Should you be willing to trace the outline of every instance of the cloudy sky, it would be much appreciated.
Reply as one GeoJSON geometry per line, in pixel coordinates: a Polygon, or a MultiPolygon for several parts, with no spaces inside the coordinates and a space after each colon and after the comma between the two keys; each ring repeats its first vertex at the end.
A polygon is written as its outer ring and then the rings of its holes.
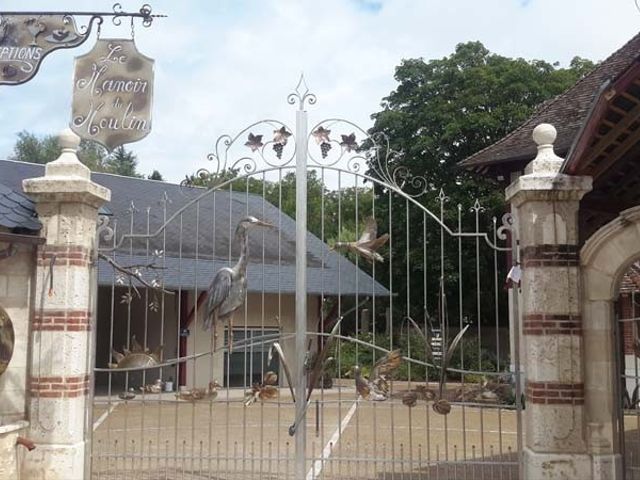
{"type": "MultiPolygon", "coordinates": [[[[153,130],[147,138],[129,146],[138,155],[141,172],[150,173],[155,167],[170,181],[179,181],[186,174],[207,166],[206,156],[220,135],[234,133],[260,118],[276,118],[292,125],[296,112],[285,101],[303,71],[311,90],[318,95],[318,103],[309,108],[310,122],[329,117],[345,117],[367,128],[371,125],[370,114],[378,110],[382,98],[395,88],[394,69],[403,58],[440,58],[451,53],[457,43],[479,39],[494,53],[566,64],[576,55],[601,61],[640,30],[640,15],[632,0],[232,0],[151,0],[154,12],[168,14],[168,18],[158,19],[150,29],[136,28],[136,41],[140,51],[156,60],[155,96],[153,130]]],[[[74,57],[91,49],[92,40],[78,49],[55,52],[45,59],[37,77],[23,86],[0,87],[0,159],[10,156],[17,132],[26,130],[40,134],[55,134],[69,124],[74,57]]],[[[8,11],[21,10],[93,10],[110,11],[112,2],[92,1],[3,0],[0,9],[8,11]]],[[[130,28],[126,21],[119,29],[110,24],[103,28],[102,37],[128,37],[130,28]]],[[[143,2],[121,1],[125,10],[137,10],[143,2]]]]}

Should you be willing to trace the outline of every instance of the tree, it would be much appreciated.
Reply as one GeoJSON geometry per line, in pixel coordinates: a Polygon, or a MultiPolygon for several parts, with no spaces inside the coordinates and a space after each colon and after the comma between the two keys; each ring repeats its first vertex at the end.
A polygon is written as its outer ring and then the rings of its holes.
{"type": "MultiPolygon", "coordinates": [[[[79,145],[77,153],[79,160],[88,167],[91,171],[113,173],[126,176],[138,177],[143,178],[137,171],[137,158],[132,152],[120,147],[110,154],[100,144],[82,138],[79,145]]],[[[13,153],[8,159],[12,160],[33,163],[44,164],[59,157],[61,150],[59,146],[57,136],[47,135],[40,137],[27,131],[18,132],[18,138],[14,146],[13,153]]]]}
{"type": "Polygon", "coordinates": [[[154,169],[152,173],[146,177],[149,178],[147,179],[161,181],[165,181],[164,177],[162,175],[158,170],[154,169]]]}
{"type": "MultiPolygon", "coordinates": [[[[382,101],[382,110],[371,115],[375,122],[372,132],[383,132],[389,139],[391,149],[397,152],[391,161],[390,169],[404,166],[412,175],[426,178],[427,192],[417,200],[438,216],[440,208],[437,192],[442,188],[449,198],[444,216],[445,222],[455,228],[457,221],[457,204],[463,205],[464,223],[473,228],[475,218],[470,208],[477,197],[486,211],[484,216],[488,224],[480,224],[481,231],[489,231],[492,216],[500,217],[504,210],[503,186],[459,169],[458,162],[503,137],[528,118],[535,107],[547,99],[564,91],[593,68],[594,63],[576,56],[568,68],[559,68],[545,61],[508,58],[492,53],[479,42],[458,44],[452,55],[436,60],[410,59],[402,61],[394,75],[399,85],[382,101]]],[[[391,252],[395,258],[411,258],[408,276],[403,262],[395,262],[391,277],[409,280],[394,283],[393,287],[399,298],[404,298],[407,288],[414,292],[422,291],[422,269],[425,243],[430,246],[427,250],[427,264],[440,265],[440,228],[427,229],[425,239],[422,232],[413,230],[408,247],[403,230],[406,225],[422,225],[422,212],[416,208],[406,208],[405,200],[397,195],[389,202],[388,192],[376,187],[376,217],[383,219],[382,231],[392,229],[395,233],[391,252]],[[386,225],[391,210],[394,225],[386,225]]],[[[457,261],[448,260],[442,273],[449,298],[456,298],[458,278],[457,261]]],[[[475,252],[472,244],[463,254],[465,284],[474,285],[475,252]]],[[[445,242],[446,259],[457,259],[457,242],[445,242]]],[[[491,271],[492,258],[486,255],[479,259],[481,271],[491,271]]],[[[440,279],[438,274],[429,277],[429,292],[438,292],[440,279]]],[[[381,278],[389,277],[387,262],[378,269],[381,278]]],[[[421,302],[416,302],[414,314],[420,315],[421,302]]],[[[491,309],[491,299],[487,299],[487,309],[491,309]]],[[[371,176],[376,174],[371,164],[371,176]]],[[[436,302],[436,294],[429,301],[436,302]]]]}
{"type": "Polygon", "coordinates": [[[137,177],[142,178],[143,176],[137,172],[137,163],[138,163],[136,155],[131,151],[127,150],[124,146],[118,146],[106,159],[105,163],[107,171],[114,174],[131,177],[137,177]]]}
{"type": "Polygon", "coordinates": [[[13,154],[9,156],[10,160],[42,164],[46,163],[57,158],[60,154],[61,150],[58,144],[57,138],[53,136],[48,136],[41,138],[32,133],[26,131],[18,132],[18,138],[13,150],[13,154]]]}

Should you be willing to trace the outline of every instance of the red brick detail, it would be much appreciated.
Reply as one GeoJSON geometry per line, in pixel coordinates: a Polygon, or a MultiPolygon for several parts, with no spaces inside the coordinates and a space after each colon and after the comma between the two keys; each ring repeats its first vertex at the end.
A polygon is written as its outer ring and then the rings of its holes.
{"type": "Polygon", "coordinates": [[[527,381],[525,389],[526,401],[536,404],[559,405],[580,405],[584,404],[584,384],[582,383],[541,382],[527,381]]]}
{"type": "Polygon", "coordinates": [[[51,398],[72,398],[89,394],[91,377],[88,375],[69,377],[30,377],[29,382],[29,390],[32,397],[51,398]]]}
{"type": "Polygon", "coordinates": [[[86,247],[75,245],[44,245],[38,248],[37,265],[49,267],[52,259],[55,255],[55,262],[54,266],[81,266],[85,267],[89,265],[90,261],[90,251],[86,247]]]}
{"type": "Polygon", "coordinates": [[[89,311],[85,310],[46,310],[42,311],[36,311],[33,323],[33,330],[48,331],[89,331],[91,328],[91,316],[89,311]]]}
{"type": "Polygon", "coordinates": [[[525,314],[523,317],[523,334],[528,335],[582,335],[582,324],[580,315],[560,314],[525,314]]]}
{"type": "MultiPolygon", "coordinates": [[[[634,329],[633,322],[625,321],[620,323],[623,337],[624,354],[629,355],[634,354],[634,329]]],[[[621,320],[634,318],[635,314],[632,303],[632,296],[628,294],[621,294],[619,301],[619,314],[621,320]]],[[[640,329],[640,324],[635,327],[640,329]]]]}
{"type": "Polygon", "coordinates": [[[522,248],[522,263],[524,268],[529,267],[542,267],[549,266],[553,267],[562,266],[579,266],[579,250],[577,245],[567,244],[560,244],[556,245],[550,244],[544,244],[542,245],[530,246],[522,248]]]}

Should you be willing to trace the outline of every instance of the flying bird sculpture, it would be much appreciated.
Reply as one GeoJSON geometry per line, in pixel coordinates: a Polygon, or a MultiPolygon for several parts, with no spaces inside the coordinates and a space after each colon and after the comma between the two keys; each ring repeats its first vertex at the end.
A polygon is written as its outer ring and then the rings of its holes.
{"type": "Polygon", "coordinates": [[[215,275],[207,291],[207,306],[205,314],[204,325],[205,330],[213,329],[214,343],[214,350],[216,350],[217,342],[217,323],[228,320],[229,342],[229,352],[232,352],[233,336],[232,322],[235,311],[244,303],[246,296],[247,282],[246,271],[249,258],[249,244],[248,231],[252,228],[257,226],[275,228],[272,224],[260,220],[252,216],[248,216],[238,223],[235,234],[235,238],[240,244],[241,250],[239,259],[233,267],[222,267],[215,275]]]}
{"type": "Polygon", "coordinates": [[[380,401],[384,401],[389,398],[390,390],[389,380],[391,375],[400,365],[402,358],[399,350],[394,350],[389,352],[377,361],[373,367],[370,379],[365,378],[362,374],[360,366],[355,365],[353,369],[355,381],[356,389],[359,395],[365,400],[380,401]]]}
{"type": "Polygon", "coordinates": [[[376,220],[372,217],[367,218],[364,230],[361,236],[357,241],[349,242],[336,242],[332,248],[336,250],[346,250],[363,257],[373,264],[374,261],[383,262],[383,257],[376,251],[387,242],[390,234],[386,233],[377,238],[377,225],[376,220]]]}

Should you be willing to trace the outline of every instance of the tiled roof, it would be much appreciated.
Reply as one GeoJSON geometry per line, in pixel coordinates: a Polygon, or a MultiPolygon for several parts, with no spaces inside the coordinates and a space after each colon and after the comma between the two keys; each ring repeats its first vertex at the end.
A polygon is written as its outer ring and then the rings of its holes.
{"type": "Polygon", "coordinates": [[[608,80],[613,80],[630,67],[640,54],[640,34],[637,34],[626,44],[602,62],[592,71],[563,93],[541,104],[527,121],[497,142],[463,160],[460,165],[466,168],[475,170],[487,166],[510,162],[534,159],[536,152],[536,147],[531,137],[533,129],[540,123],[552,123],[557,130],[558,134],[554,146],[557,154],[563,155],[568,152],[581,128],[602,85],[608,80]]]}
{"type": "Polygon", "coordinates": [[[35,231],[39,231],[42,226],[35,216],[35,209],[33,201],[24,195],[0,183],[0,226],[12,229],[17,228],[35,231]]]}
{"type": "MultiPolygon", "coordinates": [[[[131,232],[138,234],[158,231],[164,222],[163,198],[167,198],[167,216],[176,215],[159,234],[150,239],[125,240],[117,251],[117,260],[121,265],[148,264],[147,252],[163,249],[165,266],[161,273],[168,288],[206,288],[216,270],[236,261],[240,248],[233,240],[235,226],[243,216],[252,215],[279,226],[278,230],[252,231],[250,235],[250,262],[248,270],[248,290],[256,292],[272,292],[291,293],[295,291],[295,221],[260,196],[243,192],[221,190],[195,201],[205,190],[200,188],[186,191],[178,185],[164,182],[100,173],[92,173],[92,181],[111,189],[111,201],[105,205],[111,214],[110,225],[117,225],[116,238],[131,232]]],[[[390,291],[343,256],[329,249],[321,239],[309,233],[307,237],[308,292],[330,295],[388,295],[390,291]]],[[[0,160],[0,179],[13,190],[22,190],[22,179],[43,176],[45,165],[0,160]]],[[[99,283],[110,286],[114,278],[112,268],[101,261],[99,271],[99,283]]],[[[111,245],[102,240],[101,246],[111,245]]]]}

